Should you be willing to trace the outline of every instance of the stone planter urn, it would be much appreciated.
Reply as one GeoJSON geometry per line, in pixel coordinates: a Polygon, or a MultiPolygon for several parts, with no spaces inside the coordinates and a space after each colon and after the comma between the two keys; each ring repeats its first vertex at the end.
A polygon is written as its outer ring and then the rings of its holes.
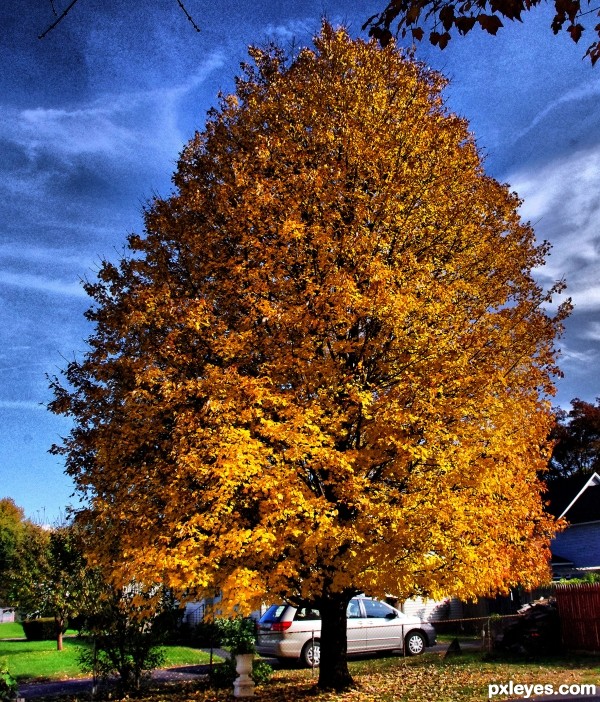
{"type": "Polygon", "coordinates": [[[236,667],[236,672],[239,674],[234,683],[234,697],[253,697],[255,685],[251,677],[254,653],[239,653],[235,655],[236,667]]]}

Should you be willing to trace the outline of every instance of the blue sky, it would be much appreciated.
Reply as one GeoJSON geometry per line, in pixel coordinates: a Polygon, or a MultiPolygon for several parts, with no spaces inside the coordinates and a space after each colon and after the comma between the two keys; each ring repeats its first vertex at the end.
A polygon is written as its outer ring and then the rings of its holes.
{"type": "MultiPolygon", "coordinates": [[[[219,90],[230,93],[248,44],[276,40],[285,47],[308,44],[324,15],[360,36],[362,22],[382,6],[376,1],[325,0],[208,2],[187,0],[186,5],[202,29],[196,34],[174,0],[135,3],[130,0],[80,0],[63,23],[42,41],[36,37],[53,19],[50,0],[6,0],[0,9],[0,264],[0,496],[11,496],[31,518],[53,522],[72,500],[72,488],[59,459],[48,454],[48,447],[70,429],[67,421],[49,414],[44,405],[51,399],[46,379],[83,352],[91,329],[82,315],[89,304],[79,280],[93,277],[101,258],[117,259],[129,231],[141,231],[141,208],[153,194],[168,195],[178,153],[197,128],[201,129],[219,90]]],[[[449,108],[467,118],[485,156],[487,172],[514,188],[524,200],[523,217],[534,224],[538,238],[553,243],[552,255],[538,278],[546,285],[565,277],[576,307],[561,343],[564,378],[559,382],[556,403],[566,406],[574,396],[593,402],[600,393],[600,65],[594,69],[582,57],[585,48],[550,32],[551,13],[543,7],[493,37],[477,32],[451,41],[444,52],[422,43],[416,55],[451,79],[447,94],[449,108]]]]}

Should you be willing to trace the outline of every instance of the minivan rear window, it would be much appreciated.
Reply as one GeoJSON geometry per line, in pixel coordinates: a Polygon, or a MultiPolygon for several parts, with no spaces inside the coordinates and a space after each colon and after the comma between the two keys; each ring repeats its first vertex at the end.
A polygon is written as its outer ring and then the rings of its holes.
{"type": "Polygon", "coordinates": [[[283,604],[279,605],[271,605],[265,613],[261,618],[261,622],[274,622],[279,620],[283,613],[286,608],[286,605],[283,604]]]}

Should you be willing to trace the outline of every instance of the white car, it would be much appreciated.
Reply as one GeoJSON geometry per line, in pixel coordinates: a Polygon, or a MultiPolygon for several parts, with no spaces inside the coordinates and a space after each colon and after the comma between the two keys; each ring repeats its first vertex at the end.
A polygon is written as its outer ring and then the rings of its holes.
{"type": "MultiPolygon", "coordinates": [[[[403,650],[408,655],[417,655],[435,643],[435,630],[432,625],[416,617],[408,616],[384,602],[361,596],[351,599],[347,609],[347,630],[348,654],[360,654],[390,650],[403,650]]],[[[320,639],[321,623],[319,611],[308,607],[296,608],[288,604],[271,605],[259,621],[256,648],[259,654],[270,657],[298,659],[308,667],[318,666],[320,659],[320,639]]]]}

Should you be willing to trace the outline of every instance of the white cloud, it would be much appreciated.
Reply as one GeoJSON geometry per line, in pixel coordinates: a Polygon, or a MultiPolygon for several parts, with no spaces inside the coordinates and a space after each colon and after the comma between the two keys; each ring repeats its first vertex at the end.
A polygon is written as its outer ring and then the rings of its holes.
{"type": "Polygon", "coordinates": [[[0,398],[0,409],[5,410],[35,410],[37,411],[42,410],[47,413],[47,407],[44,403],[25,401],[17,401],[1,400],[0,398]]]}
{"type": "Polygon", "coordinates": [[[583,338],[588,339],[595,341],[600,341],[600,322],[593,322],[589,324],[586,330],[582,335],[583,338]]]}
{"type": "MultiPolygon", "coordinates": [[[[19,242],[0,242],[0,262],[5,266],[15,262],[46,266],[49,264],[56,265],[58,259],[63,267],[70,267],[81,272],[90,268],[92,264],[88,258],[82,256],[76,251],[52,246],[30,245],[25,247],[19,242]]],[[[60,222],[61,226],[68,227],[69,223],[60,222]]],[[[0,277],[0,283],[4,279],[0,277]]],[[[101,232],[106,231],[101,228],[101,232]]],[[[71,224],[72,227],[77,225],[71,224]]]]}
{"type": "Polygon", "coordinates": [[[61,296],[83,298],[88,298],[80,282],[68,282],[46,278],[28,273],[17,273],[3,271],[0,280],[0,285],[13,286],[40,291],[41,292],[61,296]]]}
{"type": "Polygon", "coordinates": [[[285,23],[275,25],[269,24],[265,26],[264,31],[265,35],[278,41],[284,41],[288,42],[300,39],[305,45],[307,37],[311,37],[317,33],[318,27],[313,18],[301,20],[291,20],[285,23]]]}
{"type": "Polygon", "coordinates": [[[185,96],[198,88],[212,72],[224,65],[224,58],[220,52],[213,52],[200,66],[197,71],[180,84],[142,91],[112,94],[105,94],[89,103],[58,109],[41,106],[23,110],[4,107],[0,109],[0,135],[7,141],[18,145],[33,159],[41,153],[51,153],[56,157],[68,161],[79,155],[103,155],[112,158],[140,158],[140,144],[145,146],[144,151],[167,153],[171,159],[180,149],[184,139],[177,126],[178,104],[185,96]]]}
{"type": "Polygon", "coordinates": [[[112,104],[104,106],[92,106],[74,110],[37,108],[32,110],[24,110],[19,113],[20,125],[18,136],[22,144],[25,144],[30,151],[35,151],[52,146],[53,150],[66,155],[104,152],[113,154],[117,149],[130,148],[135,141],[135,136],[131,131],[118,124],[119,113],[112,104]]]}
{"type": "Polygon", "coordinates": [[[539,271],[539,277],[547,283],[565,278],[568,286],[567,293],[572,297],[577,309],[584,310],[600,309],[600,145],[592,149],[584,150],[557,158],[540,167],[533,167],[516,172],[509,179],[511,185],[524,200],[521,210],[523,218],[532,222],[539,240],[549,240],[553,247],[545,267],[539,271]]]}
{"type": "Polygon", "coordinates": [[[600,79],[594,76],[589,82],[581,83],[576,87],[566,92],[559,97],[548,104],[539,112],[527,127],[515,135],[514,141],[521,139],[536,128],[542,121],[553,113],[560,107],[569,103],[590,99],[597,99],[600,95],[600,79]]]}

